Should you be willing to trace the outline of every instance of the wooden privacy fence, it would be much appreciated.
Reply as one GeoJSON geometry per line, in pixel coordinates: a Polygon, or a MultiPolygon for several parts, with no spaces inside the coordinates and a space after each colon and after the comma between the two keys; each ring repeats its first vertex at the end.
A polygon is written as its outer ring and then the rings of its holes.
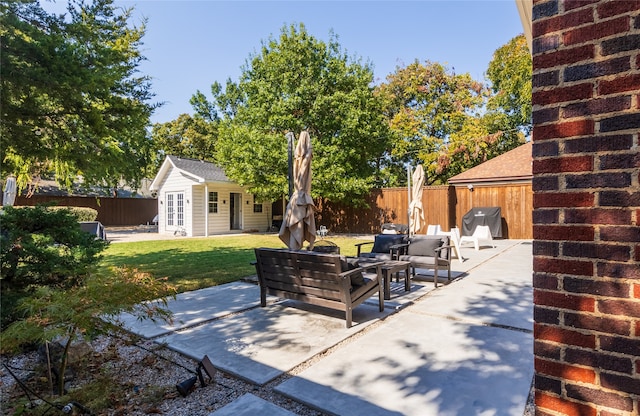
{"type": "MultiPolygon", "coordinates": [[[[439,224],[445,231],[454,226],[462,227],[462,218],[472,207],[501,207],[503,238],[520,239],[532,239],[532,211],[533,207],[532,188],[530,183],[487,185],[475,185],[472,192],[467,187],[441,186],[424,186],[422,199],[425,221],[419,233],[425,233],[428,224],[439,224]]],[[[406,188],[387,188],[373,191],[366,201],[370,208],[353,208],[320,199],[316,201],[316,226],[324,225],[332,232],[339,233],[372,234],[379,233],[383,223],[391,222],[401,224],[408,224],[408,206],[409,196],[406,188]]]]}
{"type": "Polygon", "coordinates": [[[157,212],[157,200],[149,198],[124,198],[69,196],[35,195],[29,198],[18,196],[16,199],[16,205],[34,206],[40,204],[52,204],[58,206],[65,206],[88,207],[98,210],[98,215],[97,220],[106,226],[128,226],[146,224],[152,221],[157,212]]]}
{"type": "MultiPolygon", "coordinates": [[[[531,182],[499,185],[474,185],[472,192],[465,186],[424,186],[422,199],[424,210],[425,222],[420,232],[425,233],[428,224],[438,224],[445,230],[449,230],[453,225],[461,228],[463,215],[474,207],[501,207],[503,238],[522,239],[532,239],[532,214],[533,200],[531,182]]],[[[408,204],[409,198],[407,188],[374,189],[366,200],[368,207],[354,208],[321,199],[316,200],[316,226],[324,225],[333,233],[372,234],[380,233],[382,223],[408,224],[408,204]]],[[[33,205],[45,203],[53,203],[57,205],[91,207],[98,211],[98,221],[107,226],[127,226],[145,224],[151,221],[157,213],[157,199],[62,196],[37,195],[30,198],[18,197],[15,205],[33,205]]],[[[274,204],[283,204],[280,200],[274,204]]]]}

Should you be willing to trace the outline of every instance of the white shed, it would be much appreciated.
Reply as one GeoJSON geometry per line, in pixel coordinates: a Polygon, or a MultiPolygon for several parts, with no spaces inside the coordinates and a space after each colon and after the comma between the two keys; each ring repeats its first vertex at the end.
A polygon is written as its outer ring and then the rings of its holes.
{"type": "Polygon", "coordinates": [[[157,192],[158,208],[158,232],[162,234],[177,234],[189,236],[206,236],[217,234],[268,230],[271,225],[271,203],[258,201],[241,186],[231,181],[220,167],[210,162],[168,155],[149,188],[157,192]]]}

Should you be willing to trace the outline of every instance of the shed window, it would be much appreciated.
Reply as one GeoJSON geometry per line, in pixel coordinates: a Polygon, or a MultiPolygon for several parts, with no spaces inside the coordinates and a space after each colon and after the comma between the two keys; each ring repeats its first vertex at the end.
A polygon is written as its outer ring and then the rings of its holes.
{"type": "Polygon", "coordinates": [[[218,213],[218,192],[209,192],[208,199],[208,212],[211,213],[218,213]]]}
{"type": "Polygon", "coordinates": [[[253,202],[254,200],[253,207],[253,212],[256,213],[262,213],[263,211],[263,207],[262,203],[257,201],[255,195],[253,195],[253,202]]]}

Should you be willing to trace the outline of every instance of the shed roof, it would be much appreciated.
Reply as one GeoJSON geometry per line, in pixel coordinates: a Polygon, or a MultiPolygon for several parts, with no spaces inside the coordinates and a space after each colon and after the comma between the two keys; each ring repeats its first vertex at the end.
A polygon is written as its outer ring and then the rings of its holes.
{"type": "Polygon", "coordinates": [[[153,190],[157,190],[162,180],[166,175],[171,167],[179,171],[186,176],[191,178],[196,182],[200,183],[213,182],[232,182],[226,175],[223,169],[214,163],[200,160],[168,155],[159,170],[150,187],[153,190]]]}
{"type": "Polygon", "coordinates": [[[481,164],[450,178],[448,182],[453,185],[460,184],[484,182],[505,182],[531,180],[533,176],[532,169],[532,142],[530,141],[512,150],[487,161],[481,164]]]}

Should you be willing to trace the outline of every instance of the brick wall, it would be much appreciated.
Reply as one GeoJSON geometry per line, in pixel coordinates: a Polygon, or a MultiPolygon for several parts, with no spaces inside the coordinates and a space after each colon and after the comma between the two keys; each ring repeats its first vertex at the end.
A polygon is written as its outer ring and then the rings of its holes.
{"type": "Polygon", "coordinates": [[[640,23],[640,1],[556,0],[534,0],[532,17],[533,52],[534,192],[533,213],[535,377],[536,410],[538,415],[640,415],[640,23]]]}

